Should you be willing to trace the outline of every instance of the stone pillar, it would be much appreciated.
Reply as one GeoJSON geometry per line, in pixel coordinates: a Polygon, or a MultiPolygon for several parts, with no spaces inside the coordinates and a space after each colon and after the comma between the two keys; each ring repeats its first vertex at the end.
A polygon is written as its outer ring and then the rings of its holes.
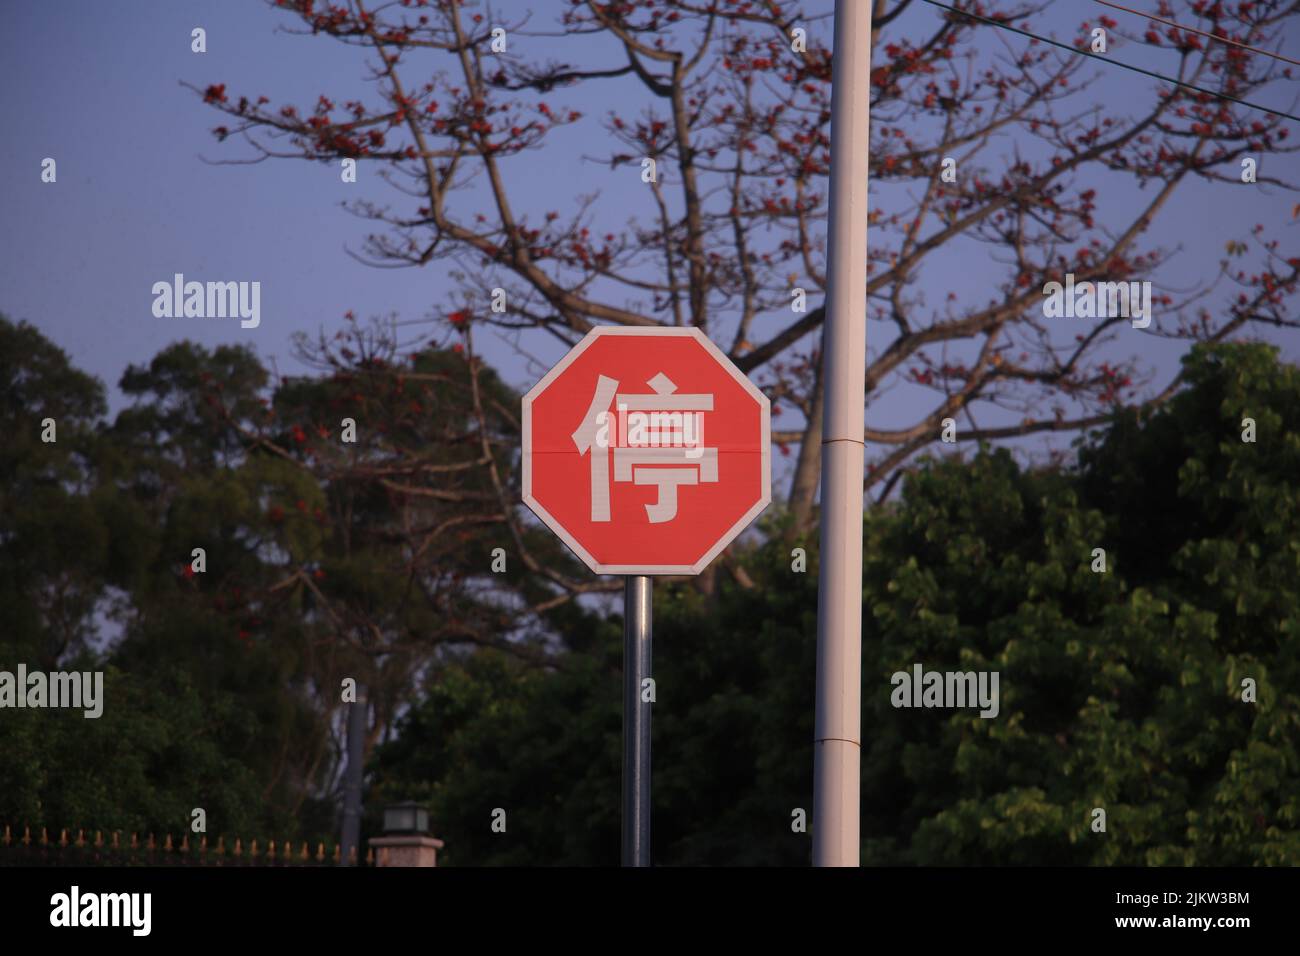
{"type": "Polygon", "coordinates": [[[369,846],[375,850],[375,867],[437,867],[437,851],[444,846],[443,841],[427,836],[413,835],[377,837],[369,840],[369,846]]]}

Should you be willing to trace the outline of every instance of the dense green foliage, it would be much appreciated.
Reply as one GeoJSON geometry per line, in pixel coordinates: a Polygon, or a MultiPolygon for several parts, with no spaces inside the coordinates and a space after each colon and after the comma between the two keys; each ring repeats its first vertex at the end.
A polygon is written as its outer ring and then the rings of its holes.
{"type": "Polygon", "coordinates": [[[1300,857],[1300,607],[1295,581],[1300,565],[1300,432],[1300,375],[1257,346],[1195,352],[1188,360],[1188,389],[1149,421],[1121,420],[1082,453],[1076,474],[1024,474],[1003,453],[927,468],[910,483],[900,512],[872,525],[867,569],[866,748],[864,759],[870,857],[905,862],[954,863],[1294,864],[1300,857]],[[882,688],[889,673],[918,661],[948,669],[992,669],[1001,674],[1002,712],[996,720],[891,709],[882,688]],[[1258,682],[1258,703],[1243,703],[1242,678],[1258,682]],[[1258,422],[1258,442],[1242,442],[1242,418],[1258,422]],[[1107,833],[1091,832],[1091,811],[1106,809],[1107,833]],[[1093,573],[1091,552],[1105,547],[1108,573],[1093,573]]]}
{"type": "MultiPolygon", "coordinates": [[[[8,439],[0,453],[0,668],[105,669],[108,703],[98,721],[67,711],[0,710],[0,823],[180,832],[195,805],[207,809],[210,832],[313,840],[337,826],[341,675],[359,674],[375,694],[367,799],[369,827],[387,800],[426,800],[448,864],[611,864],[619,852],[622,622],[595,598],[514,613],[554,593],[515,560],[491,594],[481,586],[493,547],[514,547],[491,507],[496,488],[481,464],[487,427],[498,481],[515,486],[507,390],[487,371],[474,407],[461,354],[427,351],[389,368],[368,358],[275,384],[249,350],[175,345],[121,380],[130,404],[109,422],[102,388],[29,326],[0,319],[0,415],[8,439]],[[332,433],[343,414],[363,422],[362,440],[341,450],[332,433]],[[191,548],[206,549],[207,571],[188,574],[191,548]],[[58,442],[40,441],[44,418],[58,420],[58,442]],[[507,811],[506,833],[490,829],[494,809],[507,811]],[[394,452],[421,448],[415,467],[394,452]]],[[[1125,414],[1081,443],[1074,467],[1025,470],[1005,450],[925,463],[906,480],[899,499],[867,513],[863,592],[863,862],[906,864],[1300,864],[1300,371],[1260,344],[1197,349],[1186,359],[1185,388],[1147,419],[1125,414]],[[1001,712],[894,708],[890,676],[917,663],[932,671],[998,671],[1001,712]],[[1093,808],[1106,810],[1106,832],[1092,831],[1093,808]],[[1255,420],[1256,442],[1241,441],[1245,417],[1255,420]],[[1094,572],[1094,548],[1105,548],[1106,573],[1094,572]],[[1243,679],[1255,681],[1257,702],[1243,701],[1243,679]]],[[[793,540],[774,513],[754,541],[734,549],[743,573],[719,575],[714,592],[659,582],[655,600],[654,839],[659,864],[800,864],[809,858],[808,834],[792,830],[795,810],[810,811],[817,584],[815,542],[793,540]],[[792,547],[809,549],[807,571],[792,569],[792,547]]],[[[544,532],[524,526],[547,566],[574,574],[573,563],[544,532]]]]}
{"type": "MultiPolygon", "coordinates": [[[[298,838],[333,834],[341,756],[341,679],[349,676],[367,685],[373,707],[369,737],[381,737],[414,686],[412,678],[441,648],[503,619],[494,601],[467,586],[487,549],[461,503],[411,504],[409,495],[385,494],[382,481],[407,474],[371,466],[391,462],[394,443],[431,449],[422,465],[435,470],[482,458],[481,446],[448,439],[448,429],[468,416],[464,360],[451,353],[423,352],[387,369],[375,351],[316,376],[273,382],[251,349],[177,344],[123,375],[120,386],[129,403],[110,422],[101,385],[70,366],[66,356],[30,326],[0,319],[0,414],[12,441],[0,455],[0,590],[7,625],[0,634],[0,669],[58,670],[108,668],[103,716],[86,720],[79,711],[0,711],[0,822],[22,825],[181,832],[195,807],[205,808],[212,834],[298,838]],[[441,521],[455,525],[453,533],[423,549],[418,566],[393,528],[441,521]],[[355,443],[338,442],[343,417],[362,423],[355,443]],[[57,423],[56,441],[41,441],[46,417],[57,423]],[[194,549],[202,549],[204,568],[194,569],[194,549]]],[[[464,469],[445,493],[487,498],[481,474],[464,469]]],[[[490,372],[479,383],[487,401],[509,398],[490,372]]]]}
{"type": "MultiPolygon", "coordinates": [[[[908,480],[900,502],[867,516],[864,579],[863,860],[879,864],[1295,864],[1300,861],[1300,436],[1300,373],[1262,345],[1198,350],[1187,360],[1187,389],[1146,422],[1125,417],[1089,442],[1070,471],[1024,471],[1005,451],[928,464],[908,480]],[[891,674],[919,663],[931,670],[997,670],[1002,712],[993,720],[969,710],[896,709],[890,704],[891,674]],[[1258,703],[1241,700],[1244,677],[1257,681],[1258,703]],[[1241,441],[1243,417],[1257,421],[1257,442],[1241,441]],[[1106,833],[1092,832],[1093,808],[1107,811],[1106,833]],[[1097,547],[1106,549],[1107,573],[1091,571],[1097,547]]],[[[656,597],[655,856],[663,864],[796,863],[808,860],[808,837],[791,832],[792,810],[811,807],[811,754],[817,567],[793,573],[788,546],[775,536],[743,557],[756,588],[725,584],[712,607],[691,590],[660,588],[656,597]]],[[[617,626],[592,621],[586,625],[602,636],[599,653],[569,672],[526,674],[479,661],[445,670],[374,767],[383,792],[428,796],[452,862],[612,863],[616,858],[620,738],[617,626]],[[489,813],[497,806],[512,812],[507,836],[488,832],[489,813]]]]}

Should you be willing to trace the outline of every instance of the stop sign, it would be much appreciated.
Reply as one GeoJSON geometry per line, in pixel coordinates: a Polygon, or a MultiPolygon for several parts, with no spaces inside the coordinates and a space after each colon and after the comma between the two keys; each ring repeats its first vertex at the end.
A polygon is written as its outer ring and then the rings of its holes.
{"type": "Polygon", "coordinates": [[[697,574],[770,503],[770,407],[767,399],[699,329],[609,327],[595,327],[523,398],[523,500],[596,574],[697,574]]]}

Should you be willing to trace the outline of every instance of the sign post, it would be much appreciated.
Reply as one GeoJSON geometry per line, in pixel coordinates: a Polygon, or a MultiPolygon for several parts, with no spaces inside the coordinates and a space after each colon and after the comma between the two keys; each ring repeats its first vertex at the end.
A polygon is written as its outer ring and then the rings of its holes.
{"type": "Polygon", "coordinates": [[[651,676],[652,640],[652,578],[645,575],[628,575],[625,580],[624,666],[623,835],[622,861],[624,866],[647,866],[651,865],[650,814],[651,776],[651,703],[647,698],[645,683],[651,676]]]}
{"type": "Polygon", "coordinates": [[[522,399],[523,501],[595,574],[625,575],[623,863],[629,866],[651,865],[651,709],[656,695],[651,672],[652,629],[652,575],[698,575],[770,502],[770,408],[768,400],[699,329],[691,327],[603,327],[593,329],[522,399]]]}

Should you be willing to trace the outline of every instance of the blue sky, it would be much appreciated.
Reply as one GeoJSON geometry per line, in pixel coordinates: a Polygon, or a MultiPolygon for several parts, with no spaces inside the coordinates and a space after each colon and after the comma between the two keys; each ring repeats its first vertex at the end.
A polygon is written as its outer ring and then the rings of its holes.
{"type": "MultiPolygon", "coordinates": [[[[250,165],[211,165],[203,161],[249,155],[233,143],[217,144],[209,131],[223,120],[180,83],[228,83],[228,90],[309,107],[322,92],[340,101],[358,94],[364,73],[365,54],[323,37],[293,36],[276,30],[295,22],[258,0],[43,0],[6,3],[6,27],[0,34],[0,96],[8,134],[0,144],[0,178],[6,226],[0,248],[0,312],[34,323],[79,365],[113,386],[128,363],[144,363],[171,341],[248,342],[287,375],[304,371],[290,356],[291,334],[336,328],[344,311],[413,320],[446,310],[454,284],[440,265],[414,270],[375,270],[348,257],[373,227],[340,209],[341,199],[363,196],[394,204],[403,201],[363,168],[361,184],[341,185],[337,166],[286,160],[250,165]],[[159,319],[151,314],[151,285],[178,272],[197,279],[262,281],[262,326],[244,331],[236,321],[159,319]],[[58,184],[40,183],[40,161],[47,156],[58,160],[58,184]],[[206,29],[208,53],[191,53],[190,30],[206,29]]],[[[1294,195],[1261,187],[1193,184],[1155,223],[1152,239],[1180,253],[1164,275],[1171,284],[1188,284],[1216,270],[1226,239],[1243,235],[1254,222],[1289,225],[1294,195]]],[[[600,188],[599,218],[620,224],[637,209],[627,176],[575,158],[564,167],[529,159],[509,166],[511,192],[521,207],[536,213],[600,188]]],[[[557,133],[544,155],[597,155],[609,149],[598,119],[638,90],[633,78],[618,78],[577,91],[559,90],[548,97],[555,105],[584,111],[585,120],[557,133]]],[[[1154,80],[1091,62],[1086,75],[1098,77],[1087,97],[1116,114],[1150,101],[1154,80]]],[[[989,298],[986,251],[967,247],[945,252],[944,281],[960,294],[989,298]]],[[[1118,12],[1080,0],[1058,1],[1033,19],[1035,31],[1072,39],[1081,20],[1118,12]]],[[[513,385],[527,389],[540,376],[508,344],[487,335],[480,348],[513,385]]],[[[1167,374],[1182,347],[1134,336],[1120,344],[1121,352],[1137,353],[1167,374]]],[[[874,425],[902,423],[922,405],[902,387],[867,415],[874,425]]],[[[1130,187],[1102,192],[1099,219],[1123,216],[1142,196],[1130,187]]],[[[515,0],[496,9],[532,12],[534,28],[553,22],[562,0],[515,0]]],[[[1021,49],[1028,41],[987,27],[981,36],[981,58],[1021,49]]],[[[1167,72],[1173,65],[1155,51],[1117,46],[1115,56],[1167,72]]],[[[937,21],[939,10],[916,2],[904,21],[913,35],[937,21]]],[[[523,343],[543,363],[559,359],[560,344],[540,334],[523,343]]],[[[595,38],[585,48],[593,64],[619,64],[619,54],[595,38]]],[[[1270,105],[1288,109],[1296,90],[1274,90],[1270,105]]],[[[1278,338],[1290,360],[1297,357],[1297,342],[1278,338]]],[[[803,4],[808,11],[829,12],[830,0],[803,4]]],[[[1293,56],[1300,50],[1294,36],[1284,39],[1293,56]]]]}

